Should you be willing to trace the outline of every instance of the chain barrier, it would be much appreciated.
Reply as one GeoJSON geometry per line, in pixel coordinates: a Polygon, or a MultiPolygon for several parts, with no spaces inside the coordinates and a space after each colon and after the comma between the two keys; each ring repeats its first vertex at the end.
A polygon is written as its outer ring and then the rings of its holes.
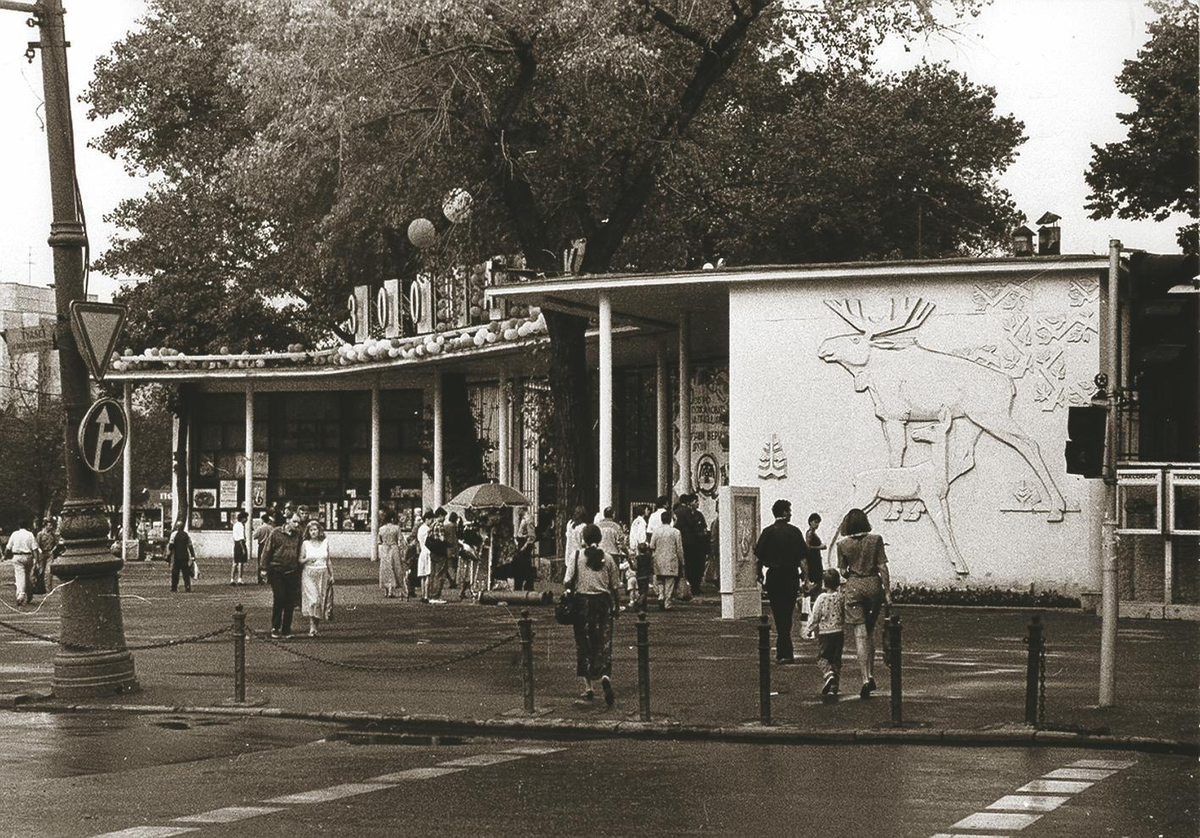
{"type": "Polygon", "coordinates": [[[59,645],[67,649],[79,651],[142,651],[200,642],[231,632],[233,626],[226,626],[196,635],[143,644],[126,645],[120,649],[109,645],[97,645],[65,642],[57,637],[29,630],[5,621],[0,621],[0,628],[4,628],[27,637],[59,645]]]}
{"type": "Polygon", "coordinates": [[[293,656],[326,665],[359,671],[380,672],[402,672],[433,668],[454,664],[482,655],[520,639],[520,632],[515,632],[484,647],[444,659],[417,663],[382,665],[365,664],[329,659],[297,649],[289,641],[273,638],[264,633],[254,633],[254,637],[293,656]]]}

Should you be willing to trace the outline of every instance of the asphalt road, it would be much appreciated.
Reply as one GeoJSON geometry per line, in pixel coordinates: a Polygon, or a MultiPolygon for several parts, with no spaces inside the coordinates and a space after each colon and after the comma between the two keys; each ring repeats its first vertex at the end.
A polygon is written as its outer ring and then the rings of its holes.
{"type": "Polygon", "coordinates": [[[647,834],[885,836],[924,838],[953,834],[1045,836],[1196,836],[1200,782],[1195,759],[1138,753],[1040,748],[958,748],[915,746],[777,746],[619,741],[551,742],[364,737],[330,726],[276,720],[94,714],[53,716],[23,713],[0,717],[0,810],[5,814],[0,834],[19,836],[158,838],[183,834],[214,838],[266,835],[484,835],[647,834]]]}

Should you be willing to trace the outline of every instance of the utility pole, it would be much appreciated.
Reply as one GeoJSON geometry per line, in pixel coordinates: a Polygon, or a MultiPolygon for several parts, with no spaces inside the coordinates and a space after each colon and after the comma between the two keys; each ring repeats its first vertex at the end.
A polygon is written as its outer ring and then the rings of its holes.
{"type": "Polygon", "coordinates": [[[124,563],[109,553],[109,521],[98,494],[96,476],[83,462],[76,433],[92,397],[87,372],[69,323],[71,303],[85,298],[83,252],[86,239],[78,201],[62,0],[40,0],[35,5],[0,0],[0,10],[26,12],[39,30],[40,41],[30,45],[31,50],[40,48],[53,215],[48,243],[52,249],[57,317],[56,332],[64,414],[64,452],[68,494],[61,515],[60,533],[66,544],[66,552],[52,563],[51,572],[65,583],[61,588],[61,644],[54,660],[53,690],[56,697],[81,697],[127,692],[137,688],[132,655],[126,647],[120,603],[118,573],[124,563]]]}
{"type": "Polygon", "coordinates": [[[1107,384],[1107,403],[1108,409],[1104,463],[1102,473],[1104,486],[1101,543],[1101,634],[1099,680],[1099,706],[1106,707],[1116,704],[1116,654],[1119,607],[1117,593],[1117,561],[1115,543],[1117,520],[1116,498],[1117,428],[1119,398],[1118,360],[1120,349],[1119,314],[1119,281],[1121,241],[1112,239],[1109,248],[1109,268],[1106,292],[1107,301],[1105,331],[1107,352],[1102,354],[1107,384]]]}

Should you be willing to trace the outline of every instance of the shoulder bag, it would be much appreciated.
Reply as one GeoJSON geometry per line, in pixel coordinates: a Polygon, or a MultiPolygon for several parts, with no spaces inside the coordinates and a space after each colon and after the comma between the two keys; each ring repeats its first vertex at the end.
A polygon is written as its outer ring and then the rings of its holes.
{"type": "Polygon", "coordinates": [[[572,579],[568,587],[559,597],[555,605],[555,619],[558,624],[565,625],[574,625],[577,602],[577,596],[574,589],[578,575],[578,569],[579,551],[577,550],[574,557],[576,574],[572,579]]]}

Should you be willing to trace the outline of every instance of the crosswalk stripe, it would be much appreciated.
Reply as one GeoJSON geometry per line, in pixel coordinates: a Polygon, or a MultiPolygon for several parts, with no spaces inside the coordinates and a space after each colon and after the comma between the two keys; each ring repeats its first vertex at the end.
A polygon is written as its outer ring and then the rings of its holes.
{"type": "Polygon", "coordinates": [[[544,755],[565,750],[564,748],[548,747],[540,747],[523,746],[507,749],[502,753],[526,755],[544,755]]]}
{"type": "Polygon", "coordinates": [[[96,836],[92,838],[168,838],[190,832],[197,831],[196,827],[145,826],[144,826],[140,826],[96,836]]]}
{"type": "Polygon", "coordinates": [[[989,810],[1012,810],[1024,812],[1047,812],[1055,810],[1068,801],[1070,797],[1047,795],[1006,795],[986,807],[989,810]]]}
{"type": "Polygon", "coordinates": [[[1046,773],[1042,778],[1049,779],[1081,780],[1096,781],[1102,780],[1118,772],[1114,770],[1108,770],[1077,768],[1059,768],[1046,773]]]}
{"type": "Polygon", "coordinates": [[[483,767],[515,760],[522,758],[517,754],[508,753],[506,754],[480,754],[439,763],[439,766],[483,767]]]}
{"type": "Polygon", "coordinates": [[[431,767],[409,769],[368,779],[364,782],[379,783],[395,783],[412,780],[425,780],[460,772],[463,768],[431,767]]]}
{"type": "Polygon", "coordinates": [[[343,798],[376,791],[392,787],[389,783],[347,783],[321,789],[281,796],[269,799],[263,802],[278,804],[298,804],[327,802],[343,798]]]}
{"type": "Polygon", "coordinates": [[[1070,764],[1070,767],[1090,769],[1111,769],[1122,770],[1131,767],[1138,762],[1135,760],[1112,760],[1090,759],[1080,759],[1070,764]]]}
{"type": "Polygon", "coordinates": [[[983,812],[972,814],[952,825],[953,828],[980,830],[1022,830],[1040,819],[1041,815],[1022,814],[1016,813],[983,812]]]}
{"type": "Polygon", "coordinates": [[[209,811],[203,813],[175,818],[175,822],[188,823],[217,824],[232,823],[249,818],[283,811],[283,809],[274,807],[233,806],[209,811]]]}
{"type": "Polygon", "coordinates": [[[1074,794],[1085,790],[1095,783],[1084,781],[1058,780],[1033,780],[1015,791],[1026,793],[1045,793],[1074,794]]]}

